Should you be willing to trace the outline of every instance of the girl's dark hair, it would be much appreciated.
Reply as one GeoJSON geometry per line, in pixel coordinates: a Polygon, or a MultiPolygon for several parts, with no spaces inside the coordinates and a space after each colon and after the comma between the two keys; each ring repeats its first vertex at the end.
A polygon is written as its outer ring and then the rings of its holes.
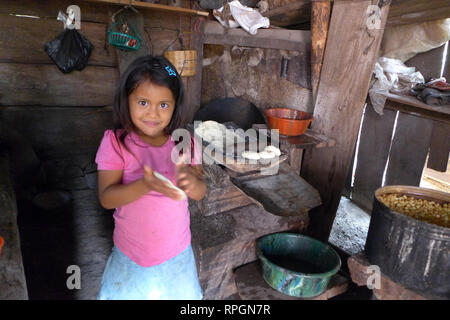
{"type": "Polygon", "coordinates": [[[118,129],[124,129],[118,138],[121,143],[126,147],[124,141],[125,137],[132,131],[136,129],[130,117],[129,104],[129,96],[142,82],[149,81],[157,85],[164,86],[171,90],[175,100],[175,108],[170,122],[164,130],[166,134],[170,134],[176,129],[184,126],[185,122],[184,101],[184,90],[182,80],[175,67],[164,56],[155,56],[147,55],[138,58],[131,63],[122,75],[114,98],[113,107],[114,132],[116,135],[118,129]],[[170,66],[171,72],[165,68],[170,66]]]}

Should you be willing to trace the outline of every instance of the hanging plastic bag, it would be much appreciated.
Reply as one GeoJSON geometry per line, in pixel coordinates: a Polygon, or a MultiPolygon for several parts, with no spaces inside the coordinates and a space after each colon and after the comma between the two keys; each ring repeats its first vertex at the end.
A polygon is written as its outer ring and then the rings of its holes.
{"type": "Polygon", "coordinates": [[[424,83],[423,75],[420,72],[416,71],[414,67],[407,67],[404,63],[397,59],[391,59],[384,57],[380,57],[376,63],[373,72],[375,74],[375,78],[369,91],[369,96],[373,107],[376,112],[382,115],[387,93],[391,92],[399,94],[404,94],[409,92],[412,87],[419,83],[424,83]]]}
{"type": "Polygon", "coordinates": [[[267,28],[270,26],[270,22],[269,18],[262,16],[260,12],[252,8],[244,6],[237,0],[235,0],[226,4],[229,8],[230,13],[234,20],[224,21],[221,16],[223,11],[228,11],[224,10],[225,6],[217,10],[213,13],[216,18],[222,25],[226,27],[233,28],[240,26],[245,30],[252,35],[256,34],[258,28],[267,28]]]}
{"type": "Polygon", "coordinates": [[[93,46],[86,37],[81,34],[75,29],[66,28],[65,20],[66,18],[59,13],[58,19],[63,21],[66,29],[53,40],[49,42],[45,45],[45,50],[50,57],[63,73],[70,73],[73,69],[82,70],[87,64],[88,60],[93,48],[93,46]]]}

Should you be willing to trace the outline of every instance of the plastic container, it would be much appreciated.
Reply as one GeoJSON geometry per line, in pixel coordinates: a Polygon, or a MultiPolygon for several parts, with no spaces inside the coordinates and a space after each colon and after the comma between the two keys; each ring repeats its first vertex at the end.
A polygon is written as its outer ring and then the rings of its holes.
{"type": "Polygon", "coordinates": [[[308,298],[314,297],[323,293],[327,288],[330,278],[338,272],[341,266],[341,261],[339,255],[328,245],[317,240],[303,235],[292,233],[276,233],[269,235],[263,236],[256,241],[256,254],[261,261],[263,276],[264,280],[274,289],[284,294],[297,297],[308,298]]]}
{"type": "Polygon", "coordinates": [[[123,50],[130,51],[137,51],[140,47],[141,41],[136,31],[133,26],[127,25],[131,34],[120,32],[120,24],[116,22],[111,25],[108,31],[108,42],[113,45],[123,50]]]}
{"type": "Polygon", "coordinates": [[[434,298],[441,298],[450,299],[450,228],[422,221],[395,211],[383,204],[377,197],[384,194],[395,193],[440,202],[450,202],[450,194],[430,189],[408,186],[386,186],[376,190],[369,228],[365,246],[365,253],[370,263],[380,267],[380,271],[391,279],[412,290],[434,298]]]}
{"type": "Polygon", "coordinates": [[[314,117],[309,113],[289,108],[273,108],[265,110],[265,114],[267,118],[269,129],[279,129],[279,134],[287,136],[297,136],[301,135],[305,132],[314,117]]]}

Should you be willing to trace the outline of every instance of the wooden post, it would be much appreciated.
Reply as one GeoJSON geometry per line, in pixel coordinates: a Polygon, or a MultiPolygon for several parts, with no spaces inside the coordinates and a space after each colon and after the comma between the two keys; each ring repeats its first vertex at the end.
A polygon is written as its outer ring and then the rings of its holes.
{"type": "Polygon", "coordinates": [[[311,81],[313,100],[314,101],[316,97],[322,65],[326,42],[328,31],[331,8],[331,1],[313,1],[311,5],[311,41],[312,39],[311,48],[311,81]]]}
{"type": "Polygon", "coordinates": [[[322,205],[310,211],[311,223],[307,233],[323,241],[327,241],[331,230],[347,175],[353,150],[355,144],[372,73],[382,37],[389,9],[389,2],[379,10],[379,16],[370,15],[371,4],[376,6],[378,2],[366,0],[349,2],[339,1],[334,3],[329,32],[317,95],[312,125],[312,129],[326,136],[336,138],[336,146],[331,149],[319,149],[307,150],[303,161],[302,176],[314,187],[319,191],[322,199],[322,205]]]}
{"type": "Polygon", "coordinates": [[[204,39],[205,25],[207,20],[202,17],[196,17],[191,19],[191,42],[192,50],[197,50],[197,62],[196,66],[195,75],[188,78],[189,91],[185,94],[187,94],[186,100],[188,107],[187,121],[192,122],[196,111],[199,109],[201,102],[202,77],[203,63],[203,55],[204,39]]]}

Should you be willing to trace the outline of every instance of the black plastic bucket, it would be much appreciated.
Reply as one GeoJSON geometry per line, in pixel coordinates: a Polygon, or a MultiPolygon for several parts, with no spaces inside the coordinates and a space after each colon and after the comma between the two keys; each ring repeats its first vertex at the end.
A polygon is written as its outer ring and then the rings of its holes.
{"type": "Polygon", "coordinates": [[[450,299],[450,229],[442,226],[425,222],[394,211],[379,201],[377,197],[384,194],[396,193],[442,203],[450,201],[450,194],[429,189],[407,186],[387,186],[379,189],[375,192],[374,203],[365,248],[366,255],[370,263],[380,267],[380,271],[394,281],[401,284],[405,287],[411,289],[428,297],[450,299]]]}

